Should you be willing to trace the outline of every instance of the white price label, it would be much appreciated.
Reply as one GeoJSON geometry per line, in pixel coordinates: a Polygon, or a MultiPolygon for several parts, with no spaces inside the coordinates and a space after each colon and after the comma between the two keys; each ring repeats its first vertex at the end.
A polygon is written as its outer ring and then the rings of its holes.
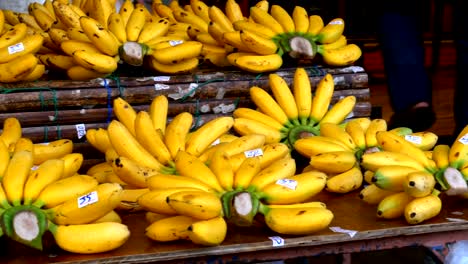
{"type": "Polygon", "coordinates": [[[260,156],[264,155],[263,154],[263,153],[262,149],[258,148],[258,149],[249,150],[244,152],[244,155],[248,158],[260,156]]]}
{"type": "Polygon", "coordinates": [[[329,24],[334,25],[339,25],[343,24],[343,21],[341,20],[333,20],[329,22],[329,24]]]}
{"type": "Polygon", "coordinates": [[[170,76],[157,76],[152,79],[155,81],[168,81],[170,80],[170,76]]]}
{"type": "Polygon", "coordinates": [[[458,141],[465,145],[468,144],[468,133],[464,135],[463,135],[458,141]]]}
{"type": "Polygon", "coordinates": [[[8,50],[9,54],[12,54],[23,51],[25,49],[23,43],[21,42],[16,44],[15,44],[8,47],[8,50]]]}
{"type": "Polygon", "coordinates": [[[268,238],[271,240],[272,240],[273,244],[272,242],[273,247],[282,246],[284,246],[284,239],[278,236],[273,236],[268,238]]]}
{"type": "Polygon", "coordinates": [[[405,135],[405,140],[414,144],[420,145],[421,143],[422,145],[422,137],[413,135],[405,135]]]}
{"type": "Polygon", "coordinates": [[[280,179],[276,181],[276,184],[283,186],[292,190],[295,190],[297,187],[297,182],[296,180],[288,179],[280,179]]]}
{"type": "Polygon", "coordinates": [[[219,144],[220,143],[220,139],[219,138],[217,139],[210,145],[214,146],[219,144]]]}
{"type": "Polygon", "coordinates": [[[181,40],[170,40],[169,43],[171,46],[176,46],[183,43],[185,41],[181,40]]]}
{"type": "Polygon", "coordinates": [[[196,83],[190,83],[189,88],[190,90],[198,88],[198,84],[196,83]]]}
{"type": "Polygon", "coordinates": [[[78,208],[81,208],[97,202],[98,202],[98,196],[97,191],[94,191],[84,195],[77,198],[78,206],[78,208]]]}
{"type": "Polygon", "coordinates": [[[358,232],[354,230],[352,230],[344,229],[340,227],[329,227],[330,230],[337,233],[343,233],[347,234],[351,237],[355,237],[353,236],[358,232]]]}
{"type": "Polygon", "coordinates": [[[170,88],[170,85],[157,83],[154,85],[156,91],[157,90],[166,90],[170,88]]]}
{"type": "Polygon", "coordinates": [[[85,124],[78,124],[76,125],[75,125],[77,133],[78,139],[80,139],[84,136],[86,135],[86,129],[85,124]]]}

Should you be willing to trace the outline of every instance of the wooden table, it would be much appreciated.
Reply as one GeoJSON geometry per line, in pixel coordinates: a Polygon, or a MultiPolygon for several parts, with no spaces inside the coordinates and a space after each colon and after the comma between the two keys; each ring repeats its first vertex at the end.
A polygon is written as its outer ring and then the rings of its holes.
{"type": "Polygon", "coordinates": [[[261,219],[255,226],[247,228],[231,227],[225,240],[220,246],[212,247],[206,247],[195,245],[188,241],[182,241],[167,243],[159,243],[151,240],[144,235],[144,230],[147,225],[143,213],[123,214],[122,219],[129,227],[132,232],[130,239],[120,248],[113,251],[100,254],[86,255],[72,254],[58,249],[51,238],[45,238],[45,248],[43,252],[37,251],[15,243],[2,237],[0,248],[0,263],[162,263],[228,263],[234,260],[238,263],[242,263],[292,258],[304,256],[316,256],[326,254],[340,254],[415,246],[424,246],[435,252],[442,258],[447,252],[447,245],[459,240],[468,239],[468,213],[467,200],[450,197],[443,197],[443,210],[438,216],[422,224],[416,225],[408,225],[404,219],[390,220],[377,219],[375,215],[376,206],[366,204],[358,198],[358,191],[344,195],[335,195],[324,191],[315,198],[325,202],[328,208],[332,210],[335,216],[330,226],[352,231],[356,234],[334,232],[329,229],[323,230],[313,235],[298,237],[280,235],[284,240],[284,246],[273,246],[273,241],[268,237],[279,236],[261,224],[261,219]]]}

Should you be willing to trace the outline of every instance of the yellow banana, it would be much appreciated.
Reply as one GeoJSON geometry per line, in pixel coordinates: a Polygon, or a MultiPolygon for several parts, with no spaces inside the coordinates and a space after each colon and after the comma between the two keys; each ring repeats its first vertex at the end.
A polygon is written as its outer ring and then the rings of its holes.
{"type": "Polygon", "coordinates": [[[61,43],[67,40],[69,40],[69,38],[67,34],[67,31],[62,29],[56,28],[50,28],[48,32],[51,40],[56,46],[61,48],[61,43]]]}
{"type": "Polygon", "coordinates": [[[395,152],[385,151],[381,151],[377,152],[371,153],[366,153],[362,155],[361,162],[361,166],[365,169],[372,170],[370,171],[375,171],[381,167],[390,165],[394,166],[395,165],[409,167],[421,171],[425,170],[424,166],[413,158],[403,154],[395,152]]]}
{"type": "Polygon", "coordinates": [[[258,1],[255,5],[257,7],[267,12],[268,12],[269,8],[269,2],[266,0],[262,0],[258,1]]]}
{"type": "Polygon", "coordinates": [[[188,239],[188,229],[190,225],[197,221],[197,220],[191,217],[183,215],[177,215],[168,217],[152,222],[145,230],[145,235],[151,239],[157,241],[166,242],[170,241],[174,241],[182,239],[188,239]]]}
{"type": "Polygon", "coordinates": [[[326,152],[341,151],[349,151],[349,149],[339,141],[331,138],[327,138],[323,136],[311,136],[313,137],[304,138],[296,140],[294,144],[294,149],[303,156],[308,157],[312,157],[318,154],[326,152]]]}
{"type": "Polygon", "coordinates": [[[436,144],[438,139],[438,137],[435,133],[428,131],[422,131],[418,132],[414,132],[403,136],[405,139],[420,149],[424,151],[432,150],[436,144]]]}
{"type": "Polygon", "coordinates": [[[343,19],[341,18],[335,18],[328,22],[319,32],[317,36],[317,41],[323,44],[326,44],[334,42],[342,35],[344,30],[345,24],[343,19]]]}
{"type": "Polygon", "coordinates": [[[321,53],[325,50],[331,50],[343,47],[347,45],[348,44],[347,39],[344,35],[341,35],[336,41],[328,44],[322,44],[317,46],[318,51],[316,52],[321,53]]]}
{"type": "Polygon", "coordinates": [[[362,51],[358,45],[351,43],[339,48],[333,49],[324,49],[321,54],[324,61],[327,65],[334,66],[344,66],[351,65],[361,57],[362,51]]]}
{"type": "Polygon", "coordinates": [[[63,172],[61,178],[64,178],[69,177],[74,175],[78,172],[82,165],[84,160],[83,154],[81,153],[75,152],[77,153],[73,153],[67,154],[60,158],[64,163],[63,172]]]}
{"type": "Polygon", "coordinates": [[[242,11],[239,4],[234,0],[227,0],[225,6],[225,11],[226,15],[232,23],[239,21],[244,19],[244,14],[243,16],[242,11]]]}
{"type": "Polygon", "coordinates": [[[171,216],[150,212],[149,211],[145,213],[145,218],[148,223],[150,223],[150,224],[162,219],[169,217],[171,216]]]}
{"type": "Polygon", "coordinates": [[[37,64],[31,72],[27,75],[22,78],[22,81],[29,82],[35,81],[42,77],[45,74],[46,70],[46,66],[43,64],[37,64]]]}
{"type": "Polygon", "coordinates": [[[387,123],[385,119],[373,119],[369,125],[369,126],[365,132],[366,144],[367,148],[375,147],[378,146],[378,142],[376,136],[378,132],[383,131],[387,131],[387,123]]]}
{"type": "Polygon", "coordinates": [[[274,97],[277,103],[285,113],[290,121],[298,123],[298,108],[294,96],[285,80],[277,74],[273,73],[269,75],[269,84],[274,97]]]}
{"type": "Polygon", "coordinates": [[[98,219],[91,223],[100,223],[109,222],[122,223],[122,220],[119,214],[114,210],[111,211],[102,217],[98,219]]]}
{"type": "Polygon", "coordinates": [[[265,136],[265,143],[273,143],[280,142],[284,136],[281,132],[274,128],[270,126],[256,120],[245,118],[235,118],[233,127],[236,132],[243,136],[251,134],[261,134],[265,136]]]}
{"type": "Polygon", "coordinates": [[[74,61],[79,65],[83,67],[88,68],[96,72],[100,73],[109,74],[117,70],[118,64],[115,58],[104,54],[79,50],[74,53],[73,56],[74,61]]]}
{"type": "Polygon", "coordinates": [[[334,217],[333,213],[328,209],[321,207],[305,207],[301,208],[268,208],[262,212],[264,215],[265,222],[268,227],[277,233],[289,235],[305,235],[314,233],[322,230],[329,226],[334,217]]]}
{"type": "Polygon", "coordinates": [[[178,152],[185,150],[185,145],[187,136],[192,126],[193,117],[190,113],[186,112],[182,112],[173,118],[171,122],[167,125],[165,134],[164,135],[164,142],[167,147],[173,158],[175,158],[178,152]]]}
{"type": "Polygon", "coordinates": [[[196,157],[180,149],[174,159],[175,166],[178,174],[196,179],[201,181],[208,185],[217,191],[222,192],[223,189],[218,181],[216,176],[209,168],[209,167],[196,157]]]}
{"type": "Polygon", "coordinates": [[[157,52],[152,54],[152,57],[159,62],[165,64],[177,63],[183,60],[188,59],[194,58],[199,56],[203,45],[197,41],[186,41],[181,44],[161,49],[157,52]]]}
{"type": "Polygon", "coordinates": [[[43,29],[39,25],[36,20],[35,17],[27,13],[18,13],[18,19],[20,23],[25,23],[30,28],[34,30],[42,31],[43,29]]]}
{"type": "Polygon", "coordinates": [[[54,18],[56,18],[55,11],[53,5],[53,1],[51,0],[45,0],[43,3],[43,5],[48,11],[50,15],[54,18]]]}
{"type": "Polygon", "coordinates": [[[363,180],[363,175],[360,166],[356,166],[346,171],[333,176],[328,179],[326,185],[325,189],[330,192],[337,193],[348,193],[355,190],[361,188],[363,180]]]}
{"type": "Polygon", "coordinates": [[[262,112],[270,116],[276,120],[280,123],[284,125],[289,123],[289,119],[285,112],[281,107],[270,94],[269,94],[263,89],[256,86],[250,87],[250,95],[252,100],[255,104],[260,110],[262,112]]]}
{"type": "Polygon", "coordinates": [[[319,82],[316,87],[312,101],[312,106],[310,114],[310,118],[312,122],[317,123],[322,119],[328,110],[334,90],[334,80],[331,74],[327,73],[319,82]]]}
{"type": "Polygon", "coordinates": [[[180,22],[188,23],[202,32],[207,33],[208,31],[208,22],[207,22],[200,17],[195,14],[185,11],[174,11],[173,14],[175,19],[180,22]]]}
{"type": "Polygon", "coordinates": [[[153,39],[164,35],[168,32],[169,28],[169,20],[165,18],[161,18],[161,19],[150,22],[146,22],[143,27],[138,37],[137,41],[140,43],[145,43],[153,39]]]}
{"type": "Polygon", "coordinates": [[[450,146],[445,144],[438,144],[440,145],[436,145],[433,149],[432,158],[435,161],[437,168],[441,170],[447,168],[449,165],[449,158],[450,146]]]}
{"type": "Polygon", "coordinates": [[[309,26],[307,30],[307,33],[309,33],[315,36],[316,34],[317,36],[324,26],[324,23],[322,18],[318,15],[310,15],[309,18],[309,26]]]}
{"type": "Polygon", "coordinates": [[[67,33],[67,37],[72,40],[88,43],[92,44],[94,48],[98,51],[100,51],[92,42],[90,38],[88,38],[88,37],[82,29],[78,28],[68,28],[66,29],[67,33]]]}
{"type": "Polygon", "coordinates": [[[225,32],[223,35],[223,42],[232,46],[236,48],[238,50],[236,51],[245,52],[251,52],[247,46],[242,40],[240,36],[240,31],[233,31],[229,32],[225,32]]]}
{"type": "Polygon", "coordinates": [[[20,42],[27,34],[27,25],[24,23],[19,23],[15,25],[14,25],[0,36],[0,48],[4,48],[20,42]]]}
{"type": "Polygon", "coordinates": [[[125,26],[127,25],[128,20],[132,13],[135,7],[132,0],[124,0],[120,8],[119,13],[121,16],[125,26]]]}
{"type": "Polygon", "coordinates": [[[120,46],[120,44],[116,37],[107,29],[93,18],[85,16],[81,16],[79,20],[82,28],[86,35],[97,48],[103,53],[109,56],[114,56],[118,54],[118,50],[120,46]]]}
{"type": "Polygon", "coordinates": [[[303,202],[313,197],[319,193],[325,188],[327,180],[326,174],[318,171],[311,171],[299,174],[275,182],[267,185],[261,189],[261,195],[262,199],[269,204],[294,204],[303,202]]]}
{"type": "Polygon", "coordinates": [[[295,24],[293,19],[289,14],[282,6],[278,5],[272,5],[271,8],[270,13],[273,18],[280,23],[283,28],[284,32],[295,32],[295,24]]]}
{"type": "Polygon", "coordinates": [[[199,63],[199,59],[195,57],[196,58],[191,58],[182,60],[174,64],[173,63],[167,64],[160,63],[160,62],[153,58],[150,58],[150,64],[153,69],[160,73],[173,74],[177,75],[178,74],[188,73],[194,70],[198,67],[199,63]]]}
{"type": "Polygon", "coordinates": [[[372,181],[375,184],[380,188],[387,190],[396,191],[404,191],[404,183],[407,178],[407,174],[415,172],[419,172],[423,173],[425,171],[420,171],[412,167],[401,165],[385,165],[376,169],[372,181]]]}
{"type": "Polygon", "coordinates": [[[2,130],[0,134],[0,139],[5,145],[8,151],[9,148],[10,149],[15,146],[16,142],[22,137],[22,129],[20,121],[16,118],[14,117],[8,117],[4,120],[2,130]]]}
{"type": "Polygon", "coordinates": [[[240,165],[239,166],[237,170],[235,170],[233,186],[236,189],[247,189],[253,177],[261,171],[261,167],[260,158],[258,157],[251,157],[244,159],[240,165]]]}
{"type": "Polygon", "coordinates": [[[449,155],[449,162],[451,167],[458,169],[465,163],[468,161],[468,144],[466,143],[466,139],[468,132],[468,126],[464,126],[466,127],[457,135],[457,137],[452,144],[450,148],[449,155]]]}
{"type": "Polygon", "coordinates": [[[0,142],[0,180],[2,179],[7,169],[10,159],[10,153],[7,147],[3,141],[1,139],[0,142]]]}
{"type": "Polygon", "coordinates": [[[31,171],[24,185],[23,198],[24,204],[31,204],[39,195],[42,190],[48,185],[62,178],[64,170],[64,161],[60,159],[49,159],[41,164],[34,170],[31,171]]]}
{"type": "Polygon", "coordinates": [[[157,3],[153,2],[152,6],[153,14],[157,14],[161,17],[166,18],[171,22],[177,22],[177,21],[174,16],[174,12],[180,12],[183,10],[174,10],[170,8],[170,7],[166,5],[161,3],[157,3]]]}
{"type": "Polygon", "coordinates": [[[46,143],[35,143],[33,149],[33,154],[34,164],[36,165],[40,164],[49,159],[60,158],[68,154],[72,153],[73,149],[73,141],[68,139],[59,139],[46,143]]]}
{"type": "Polygon", "coordinates": [[[386,197],[391,194],[395,193],[395,192],[379,188],[377,185],[373,184],[369,184],[362,189],[359,194],[359,198],[364,202],[368,204],[375,205],[376,205],[386,197]]]}
{"type": "MultiPolygon", "coordinates": [[[[216,40],[216,44],[219,45],[224,45],[223,36],[223,35],[225,32],[229,32],[231,31],[226,31],[217,23],[212,21],[212,22],[209,23],[208,28],[208,33],[212,38],[216,40]]],[[[224,46],[223,49],[224,51],[224,46]]],[[[233,32],[232,30],[231,32],[233,32]]]]}
{"type": "MultiPolygon", "coordinates": [[[[0,65],[11,61],[20,57],[24,55],[36,53],[41,47],[44,42],[44,36],[37,34],[32,35],[27,35],[19,42],[10,46],[0,48],[0,65]]],[[[11,72],[12,70],[8,70],[11,72]]],[[[4,75],[7,76],[7,74],[4,75]]],[[[14,77],[16,76],[11,76],[14,77]]]]}
{"type": "Polygon", "coordinates": [[[2,12],[7,23],[14,26],[15,25],[19,23],[21,23],[18,18],[19,12],[16,12],[12,10],[7,9],[3,9],[2,12]]]}
{"type": "Polygon", "coordinates": [[[148,178],[147,181],[148,188],[151,190],[166,189],[170,186],[170,188],[191,188],[200,190],[202,191],[211,192],[215,191],[211,187],[202,181],[188,176],[176,175],[161,174],[157,174],[148,178]]]}
{"type": "Polygon", "coordinates": [[[113,171],[120,179],[122,181],[133,186],[140,188],[146,188],[147,184],[146,182],[147,178],[160,172],[156,169],[150,168],[143,166],[127,157],[121,156],[112,161],[112,165],[113,171]]]}
{"type": "Polygon", "coordinates": [[[264,124],[278,130],[279,131],[285,128],[284,127],[284,126],[276,120],[269,116],[259,111],[253,109],[241,107],[235,109],[233,113],[233,117],[238,118],[244,118],[254,120],[264,124]]]}
{"type": "Polygon", "coordinates": [[[220,198],[212,192],[198,191],[179,191],[181,192],[176,192],[167,196],[167,200],[166,201],[169,206],[177,212],[177,214],[184,215],[192,217],[196,219],[205,220],[211,219],[222,215],[222,206],[220,198]]]}
{"type": "Polygon", "coordinates": [[[431,194],[433,191],[436,183],[434,175],[428,172],[424,171],[419,171],[415,172],[408,173],[403,182],[403,187],[404,191],[413,197],[423,197],[431,194]]]}
{"type": "Polygon", "coordinates": [[[145,9],[144,7],[137,7],[139,8],[134,8],[126,24],[126,28],[127,38],[128,41],[137,41],[141,31],[146,22],[145,9]]]}
{"type": "Polygon", "coordinates": [[[310,157],[310,161],[309,164],[314,168],[325,173],[330,174],[341,173],[349,170],[356,165],[357,161],[354,152],[348,151],[327,151],[329,152],[320,153],[316,155],[310,157]]]}
{"type": "Polygon", "coordinates": [[[121,194],[121,201],[119,205],[114,209],[117,210],[123,210],[129,212],[133,212],[143,210],[143,209],[138,203],[138,201],[139,197],[149,192],[149,188],[138,188],[134,189],[124,188],[121,194]]]}
{"type": "Polygon", "coordinates": [[[202,1],[200,0],[190,0],[190,6],[191,6],[193,11],[198,17],[202,18],[205,22],[209,23],[211,21],[209,15],[209,6],[202,1]]]}
{"type": "Polygon", "coordinates": [[[72,199],[68,200],[63,203],[52,208],[48,209],[48,214],[52,216],[52,221],[57,224],[64,225],[72,225],[89,223],[103,216],[114,209],[121,201],[121,197],[122,187],[116,183],[102,183],[90,190],[90,192],[84,194],[76,199],[72,199]]]}
{"type": "MultiPolygon", "coordinates": [[[[23,137],[22,137],[18,139],[14,145],[14,148],[9,151],[13,154],[16,152],[24,150],[28,151],[33,152],[34,143],[33,143],[31,139],[23,137]]],[[[10,155],[11,157],[11,154],[10,155]]]]}
{"type": "Polygon", "coordinates": [[[292,87],[293,89],[293,93],[297,108],[298,113],[298,117],[302,125],[303,124],[307,124],[311,109],[312,105],[312,93],[310,80],[307,71],[302,67],[297,67],[294,74],[292,87]]]}
{"type": "Polygon", "coordinates": [[[208,12],[210,20],[220,26],[223,31],[225,32],[229,32],[234,31],[234,28],[231,21],[225,13],[218,7],[214,5],[212,5],[211,7],[210,5],[208,12]]]}
{"type": "Polygon", "coordinates": [[[253,6],[251,7],[250,8],[250,16],[255,22],[263,25],[272,29],[275,33],[279,34],[284,32],[283,28],[279,22],[271,15],[266,11],[258,7],[254,6],[253,6]]]}
{"type": "Polygon", "coordinates": [[[265,143],[265,135],[261,134],[251,134],[239,137],[238,137],[229,142],[226,142],[221,148],[227,155],[229,157],[251,150],[263,147],[265,143]]]}
{"type": "Polygon", "coordinates": [[[164,95],[158,95],[152,99],[149,109],[149,114],[150,116],[155,130],[160,130],[164,136],[165,132],[167,121],[168,106],[169,104],[167,97],[164,95]]]}
{"type": "Polygon", "coordinates": [[[363,128],[358,121],[350,120],[352,121],[347,122],[346,125],[345,129],[346,133],[348,133],[353,140],[355,144],[359,149],[364,150],[367,148],[366,135],[366,129],[363,128]]]}
{"type": "Polygon", "coordinates": [[[72,4],[68,4],[60,3],[60,1],[52,1],[52,3],[56,17],[68,28],[77,28],[79,29],[83,27],[80,23],[80,15],[75,12],[70,6],[72,4]]]}
{"type": "Polygon", "coordinates": [[[123,20],[122,15],[119,13],[114,12],[109,15],[107,22],[107,29],[114,34],[117,39],[122,43],[126,43],[127,39],[125,23],[123,20]]]}
{"type": "Polygon", "coordinates": [[[350,134],[343,129],[342,127],[337,124],[331,123],[321,123],[320,128],[320,134],[321,136],[333,138],[340,141],[352,150],[356,150],[357,146],[354,141],[350,134]]]}
{"type": "Polygon", "coordinates": [[[230,130],[234,123],[234,119],[231,117],[218,117],[207,122],[200,127],[195,130],[187,140],[185,144],[185,151],[190,154],[196,156],[200,155],[218,138],[223,134],[227,133],[230,130]]]}
{"type": "Polygon", "coordinates": [[[179,213],[172,208],[167,201],[168,197],[173,194],[178,192],[187,191],[197,191],[204,192],[201,190],[196,188],[188,187],[174,187],[168,184],[168,188],[160,189],[154,189],[147,192],[143,194],[137,198],[137,203],[145,210],[156,213],[168,215],[172,216],[173,215],[178,215],[179,213]]]}
{"type": "Polygon", "coordinates": [[[261,190],[268,184],[276,182],[277,180],[289,178],[295,174],[296,166],[295,160],[289,157],[286,157],[282,159],[275,162],[262,170],[252,178],[249,186],[255,188],[255,190],[261,190]]]}
{"type": "Polygon", "coordinates": [[[229,156],[224,150],[218,150],[213,153],[209,163],[209,167],[216,176],[221,187],[225,190],[232,190],[234,181],[234,172],[231,164],[229,160],[229,156]]]}
{"type": "Polygon", "coordinates": [[[23,190],[31,169],[33,165],[33,153],[29,151],[23,150],[14,153],[9,162],[2,180],[3,187],[9,202],[15,206],[20,205],[23,199],[23,190]]]}
{"type": "Polygon", "coordinates": [[[84,224],[74,225],[52,225],[50,229],[55,239],[55,241],[60,248],[73,253],[84,254],[92,254],[110,251],[116,249],[124,244],[130,238],[130,231],[126,225],[114,222],[105,222],[101,223],[84,224]]]}
{"type": "Polygon", "coordinates": [[[306,9],[303,7],[299,6],[295,6],[293,10],[292,16],[294,23],[295,27],[295,31],[298,32],[304,33],[308,32],[309,26],[309,16],[306,9]]]}
{"type": "Polygon", "coordinates": [[[262,148],[253,150],[231,156],[230,159],[234,171],[237,171],[240,166],[244,160],[253,157],[258,157],[260,160],[260,166],[262,169],[267,167],[277,161],[281,159],[289,156],[290,152],[288,145],[281,143],[266,143],[262,148]]]}
{"type": "Polygon", "coordinates": [[[56,19],[49,15],[49,13],[44,10],[40,8],[34,7],[35,6],[42,6],[38,3],[35,3],[38,5],[34,5],[32,8],[28,9],[30,10],[29,12],[34,18],[37,23],[36,23],[40,28],[41,29],[47,32],[49,30],[53,27],[56,22],[56,19]]]}
{"type": "Polygon", "coordinates": [[[268,38],[266,38],[261,35],[247,29],[243,29],[241,30],[240,31],[240,37],[242,41],[249,50],[260,55],[269,55],[274,54],[278,51],[278,47],[274,41],[268,38]]]}
{"type": "Polygon", "coordinates": [[[106,153],[108,150],[112,148],[112,145],[110,141],[109,136],[107,129],[101,128],[97,128],[94,136],[95,138],[95,147],[97,147],[102,153],[106,153]]]}
{"type": "Polygon", "coordinates": [[[161,170],[164,166],[142,146],[124,125],[120,122],[116,120],[112,120],[109,124],[107,129],[109,134],[109,138],[114,150],[121,156],[131,159],[144,166],[152,169],[161,170]],[[121,139],[125,138],[125,140],[121,139]]]}
{"type": "Polygon", "coordinates": [[[252,21],[244,20],[240,20],[236,22],[233,22],[233,25],[234,29],[239,31],[242,30],[249,30],[253,32],[255,32],[262,35],[267,38],[273,38],[277,33],[275,32],[267,26],[266,26],[252,21]]]}
{"type": "MultiPolygon", "coordinates": [[[[87,0],[88,2],[91,1],[91,5],[90,3],[91,8],[90,12],[88,15],[93,18],[97,21],[107,29],[109,15],[115,11],[115,6],[112,6],[110,2],[109,1],[95,0],[87,0]]],[[[85,15],[84,13],[80,16],[85,15]]],[[[76,8],[79,9],[80,11],[80,8],[76,8]]]]}
{"type": "Polygon", "coordinates": [[[319,124],[325,122],[338,124],[343,122],[352,112],[356,103],[356,98],[354,95],[350,95],[341,99],[333,105],[332,105],[331,109],[328,110],[320,121],[319,124]]]}
{"type": "Polygon", "coordinates": [[[405,208],[410,201],[414,199],[414,198],[403,191],[401,191],[387,196],[378,203],[377,210],[377,217],[387,219],[393,219],[402,217],[404,214],[405,208]]]}
{"type": "Polygon", "coordinates": [[[227,232],[227,226],[226,222],[222,216],[217,217],[206,220],[197,221],[189,226],[188,231],[189,238],[193,243],[206,246],[215,246],[221,244],[224,240],[226,236],[227,232]]]}
{"type": "Polygon", "coordinates": [[[117,119],[129,130],[131,134],[135,136],[136,135],[135,128],[135,120],[137,115],[137,111],[124,99],[122,97],[118,97],[113,100],[113,111],[117,119]]]}
{"type": "Polygon", "coordinates": [[[432,194],[422,197],[415,198],[410,202],[408,203],[404,209],[404,216],[408,224],[418,224],[425,221],[430,219],[436,216],[441,212],[442,206],[442,201],[438,195],[439,195],[438,191],[434,191],[432,194]]]}

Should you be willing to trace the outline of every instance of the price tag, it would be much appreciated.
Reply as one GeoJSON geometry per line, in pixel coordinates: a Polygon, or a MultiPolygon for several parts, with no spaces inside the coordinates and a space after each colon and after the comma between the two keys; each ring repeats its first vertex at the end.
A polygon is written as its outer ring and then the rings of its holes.
{"type": "Polygon", "coordinates": [[[183,43],[185,41],[181,40],[170,40],[169,43],[171,46],[176,46],[183,43]]]}
{"type": "Polygon", "coordinates": [[[463,135],[458,141],[465,145],[468,144],[468,133],[464,135],[463,135]]]}
{"type": "Polygon", "coordinates": [[[292,190],[295,190],[297,187],[297,182],[296,180],[288,179],[280,179],[276,181],[276,184],[283,186],[292,190]]]}
{"type": "Polygon", "coordinates": [[[8,50],[9,54],[12,54],[23,51],[25,49],[23,43],[21,42],[16,44],[15,44],[8,47],[8,50]]]}
{"type": "Polygon", "coordinates": [[[97,191],[93,191],[93,192],[87,194],[79,197],[77,199],[78,204],[78,208],[81,208],[97,202],[98,202],[98,196],[97,191]]]}
{"type": "Polygon", "coordinates": [[[170,85],[157,83],[154,85],[156,91],[157,90],[166,90],[170,88],[170,85]]]}
{"type": "Polygon", "coordinates": [[[170,80],[170,76],[157,76],[152,79],[155,81],[168,81],[170,80]]]}
{"type": "Polygon", "coordinates": [[[78,124],[76,125],[75,125],[77,133],[78,139],[80,139],[84,136],[86,135],[86,129],[85,124],[78,124]]]}
{"type": "Polygon", "coordinates": [[[214,146],[219,144],[220,143],[220,139],[219,138],[217,139],[210,145],[214,146]]]}
{"type": "Polygon", "coordinates": [[[284,246],[284,239],[278,236],[273,236],[268,238],[271,240],[272,240],[273,244],[272,242],[273,247],[284,246]]]}
{"type": "Polygon", "coordinates": [[[405,140],[414,144],[420,145],[422,142],[422,137],[413,135],[405,135],[405,140]]]}
{"type": "Polygon", "coordinates": [[[31,167],[31,171],[34,171],[38,169],[40,167],[36,165],[35,165],[31,167]]]}
{"type": "Polygon", "coordinates": [[[343,21],[341,20],[332,20],[334,21],[330,21],[329,24],[334,25],[339,25],[343,24],[343,21]]]}
{"type": "Polygon", "coordinates": [[[260,156],[264,155],[263,154],[263,153],[262,149],[258,148],[258,149],[249,150],[244,152],[244,155],[248,158],[260,156]]]}

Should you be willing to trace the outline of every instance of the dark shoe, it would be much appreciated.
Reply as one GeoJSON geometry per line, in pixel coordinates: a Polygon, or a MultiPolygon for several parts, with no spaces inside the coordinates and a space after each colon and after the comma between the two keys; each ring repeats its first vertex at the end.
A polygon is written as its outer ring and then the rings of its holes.
{"type": "Polygon", "coordinates": [[[388,130],[398,127],[407,127],[412,128],[413,132],[426,131],[435,123],[436,117],[434,112],[431,107],[417,107],[415,108],[413,107],[409,109],[401,112],[394,113],[390,119],[388,123],[388,130]]]}

